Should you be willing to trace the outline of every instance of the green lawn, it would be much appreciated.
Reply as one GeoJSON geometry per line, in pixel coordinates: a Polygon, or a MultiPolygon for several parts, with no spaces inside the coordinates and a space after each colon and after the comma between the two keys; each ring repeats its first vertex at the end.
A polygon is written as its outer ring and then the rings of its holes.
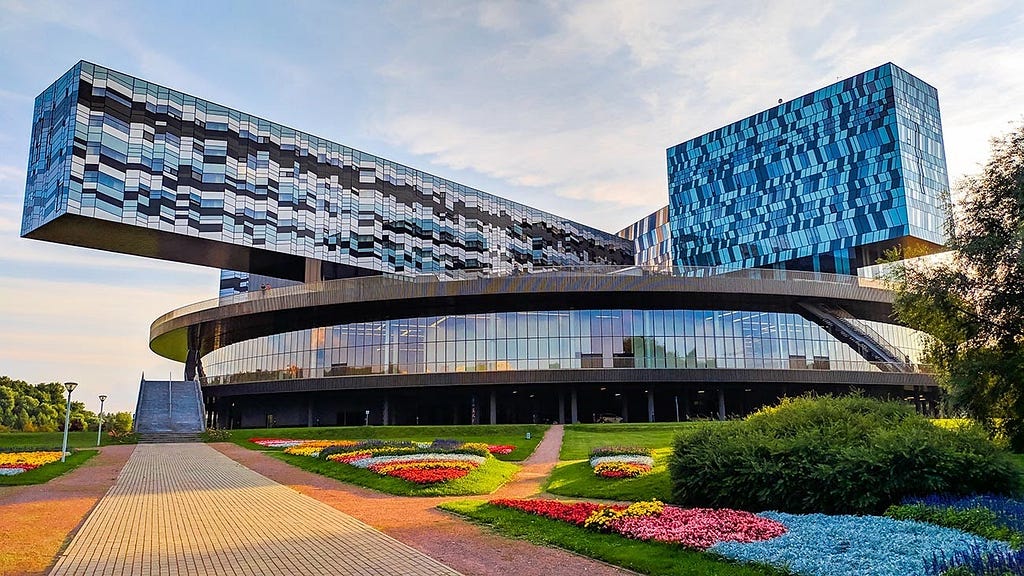
{"type": "Polygon", "coordinates": [[[329,439],[383,439],[428,442],[437,439],[452,439],[468,442],[479,442],[491,445],[513,445],[517,448],[509,455],[495,455],[499,459],[507,461],[521,461],[531,454],[547,429],[546,425],[464,425],[460,426],[374,426],[244,429],[230,431],[232,442],[251,449],[264,449],[258,445],[249,442],[249,438],[329,439]],[[526,439],[527,432],[531,434],[531,439],[526,439]]]}
{"type": "MultiPolygon", "coordinates": [[[[15,448],[34,448],[51,450],[55,449],[59,451],[62,445],[63,432],[1,432],[0,437],[0,449],[15,448]]],[[[93,431],[69,432],[68,448],[96,448],[97,433],[93,431]]],[[[102,445],[111,444],[105,430],[102,436],[102,445]]]]}
{"type": "Polygon", "coordinates": [[[79,466],[97,454],[98,450],[78,450],[67,456],[64,463],[59,461],[41,466],[35,469],[11,476],[0,476],[0,486],[7,486],[37,484],[44,483],[79,466]]]}
{"type": "Polygon", "coordinates": [[[579,424],[567,425],[560,454],[560,460],[579,460],[589,458],[590,450],[599,446],[616,445],[639,446],[655,449],[670,448],[677,433],[693,429],[698,426],[715,425],[717,421],[696,421],[694,422],[635,424],[579,424]]]}
{"type": "Polygon", "coordinates": [[[628,539],[615,534],[601,533],[583,529],[567,523],[492,505],[478,501],[458,501],[441,504],[440,508],[488,526],[504,536],[531,541],[536,543],[556,546],[644,574],[674,576],[775,576],[787,573],[765,565],[739,564],[709,553],[690,550],[677,545],[628,539]]]}
{"type": "Polygon", "coordinates": [[[655,498],[665,502],[671,499],[671,485],[666,461],[671,452],[671,448],[661,448],[654,451],[655,464],[651,472],[638,478],[617,479],[603,478],[594,474],[588,460],[562,462],[553,470],[544,489],[552,494],[580,498],[595,498],[622,501],[637,501],[655,498]]]}
{"type": "Polygon", "coordinates": [[[344,482],[400,496],[457,496],[489,494],[511,479],[519,467],[511,463],[489,458],[478,468],[462,478],[436,484],[421,485],[393,477],[381,475],[374,472],[346,464],[328,461],[310,457],[287,454],[274,450],[271,455],[294,466],[344,482]]]}

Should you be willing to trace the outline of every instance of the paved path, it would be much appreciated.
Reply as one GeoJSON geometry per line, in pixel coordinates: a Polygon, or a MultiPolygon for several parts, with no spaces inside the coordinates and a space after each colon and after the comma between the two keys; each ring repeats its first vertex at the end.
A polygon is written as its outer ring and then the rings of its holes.
{"type": "Polygon", "coordinates": [[[467,575],[480,576],[539,576],[558,575],[619,576],[636,573],[562,550],[507,538],[434,508],[440,502],[465,499],[520,498],[538,495],[544,480],[557,462],[563,431],[561,426],[552,426],[513,480],[491,495],[455,497],[406,497],[390,495],[351,485],[295,467],[262,452],[227,443],[214,444],[218,450],[254,470],[361,520],[467,575]]]}
{"type": "Polygon", "coordinates": [[[135,445],[110,445],[102,448],[99,454],[77,468],[43,484],[8,487],[0,487],[0,576],[34,576],[46,574],[55,558],[70,536],[102,497],[107,493],[134,449],[135,445]]]}
{"type": "Polygon", "coordinates": [[[454,575],[458,573],[423,554],[314,499],[301,494],[248,469],[203,444],[138,445],[110,492],[100,501],[52,570],[50,575],[232,575],[454,575]]]}

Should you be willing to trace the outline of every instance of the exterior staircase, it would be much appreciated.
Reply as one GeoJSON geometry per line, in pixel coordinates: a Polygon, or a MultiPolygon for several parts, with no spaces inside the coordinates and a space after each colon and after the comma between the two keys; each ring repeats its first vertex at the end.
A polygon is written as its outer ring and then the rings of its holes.
{"type": "Polygon", "coordinates": [[[205,417],[201,389],[198,382],[186,381],[148,381],[143,377],[141,381],[134,422],[134,431],[139,437],[139,442],[193,442],[200,441],[200,434],[205,431],[205,417]]]}
{"type": "Polygon", "coordinates": [[[839,306],[820,303],[800,302],[796,304],[803,316],[815,322],[836,338],[852,347],[883,371],[892,372],[914,372],[915,368],[908,356],[865,323],[860,322],[851,314],[839,306]]]}

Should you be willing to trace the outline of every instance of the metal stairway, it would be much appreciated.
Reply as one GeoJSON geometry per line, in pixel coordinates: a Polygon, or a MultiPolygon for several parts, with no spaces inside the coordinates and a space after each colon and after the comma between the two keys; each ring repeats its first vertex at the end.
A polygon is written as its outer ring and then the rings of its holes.
{"type": "Polygon", "coordinates": [[[822,303],[798,302],[796,305],[801,314],[821,326],[830,334],[853,348],[870,361],[876,364],[880,370],[890,372],[914,372],[915,368],[908,356],[888,341],[880,334],[866,324],[858,321],[853,315],[841,307],[822,303]]]}
{"type": "Polygon", "coordinates": [[[197,441],[199,434],[205,431],[205,420],[201,389],[198,382],[190,381],[148,381],[143,377],[141,381],[134,422],[134,430],[139,436],[141,442],[188,442],[197,441]]]}

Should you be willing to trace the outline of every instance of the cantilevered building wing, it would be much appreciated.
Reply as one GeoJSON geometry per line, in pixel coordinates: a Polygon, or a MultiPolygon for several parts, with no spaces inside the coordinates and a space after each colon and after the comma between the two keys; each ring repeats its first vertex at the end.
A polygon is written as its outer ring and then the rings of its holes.
{"type": "Polygon", "coordinates": [[[633,262],[630,244],[619,237],[351,148],[87,62],[80,62],[36,99],[22,235],[28,237],[300,281],[379,273],[453,273],[477,268],[505,272],[538,266],[633,262]]]}
{"type": "Polygon", "coordinates": [[[882,251],[895,245],[916,244],[935,249],[944,242],[942,197],[948,186],[937,94],[934,88],[890,63],[865,72],[670,148],[667,153],[674,262],[680,265],[781,268],[846,273],[874,263],[882,251]]]}

